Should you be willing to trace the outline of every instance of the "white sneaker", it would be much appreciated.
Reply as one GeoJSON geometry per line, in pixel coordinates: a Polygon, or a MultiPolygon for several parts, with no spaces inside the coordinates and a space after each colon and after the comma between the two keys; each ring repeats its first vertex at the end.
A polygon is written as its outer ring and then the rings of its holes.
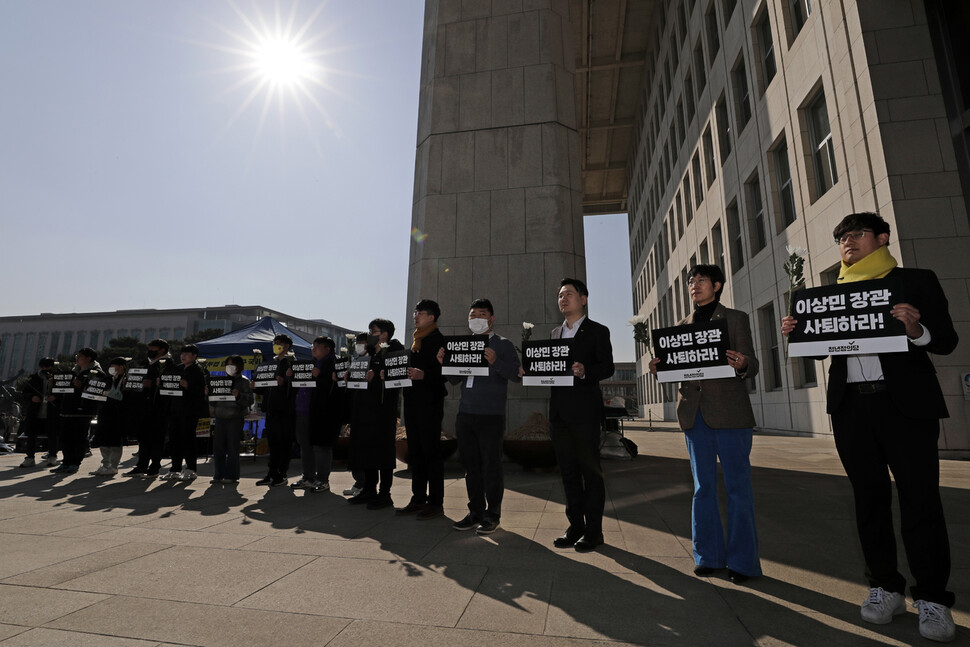
{"type": "Polygon", "coordinates": [[[362,488],[353,486],[344,490],[343,493],[344,496],[352,496],[350,497],[356,496],[364,490],[362,488]]]}
{"type": "Polygon", "coordinates": [[[34,467],[36,464],[34,457],[25,457],[24,461],[18,466],[22,468],[34,467]]]}
{"type": "Polygon", "coordinates": [[[315,481],[309,489],[313,492],[317,493],[322,492],[326,492],[330,490],[330,486],[328,482],[315,481]]]}
{"type": "Polygon", "coordinates": [[[183,481],[191,481],[197,478],[197,475],[195,471],[185,468],[187,469],[183,469],[178,478],[183,481]]]}
{"type": "Polygon", "coordinates": [[[870,588],[868,599],[862,604],[861,611],[862,620],[875,624],[887,624],[891,622],[894,616],[906,613],[906,603],[904,594],[885,591],[882,587],[870,588]]]}
{"type": "Polygon", "coordinates": [[[176,480],[180,479],[182,473],[170,470],[169,472],[159,477],[160,480],[176,480]]]}
{"type": "Polygon", "coordinates": [[[59,465],[61,463],[56,459],[56,455],[47,454],[43,458],[44,461],[46,461],[46,465],[51,467],[59,465]]]}
{"type": "Polygon", "coordinates": [[[955,639],[955,626],[950,609],[943,605],[922,600],[916,600],[912,605],[919,610],[919,633],[925,638],[939,642],[949,642],[955,639]]]}

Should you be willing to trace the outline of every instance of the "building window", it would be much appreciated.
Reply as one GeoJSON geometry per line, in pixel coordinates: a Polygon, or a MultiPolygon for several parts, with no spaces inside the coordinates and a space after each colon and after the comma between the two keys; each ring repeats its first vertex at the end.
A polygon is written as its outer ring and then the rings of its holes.
{"type": "Polygon", "coordinates": [[[783,228],[795,222],[797,216],[795,206],[793,184],[790,169],[787,144],[784,138],[774,152],[778,186],[783,224],[783,228]]]}
{"type": "Polygon", "coordinates": [[[684,230],[684,222],[682,204],[682,197],[679,193],[674,197],[676,216],[676,231],[678,240],[683,236],[684,230]]]}
{"type": "Polygon", "coordinates": [[[739,133],[744,129],[751,117],[751,102],[745,62],[743,55],[738,59],[738,62],[732,74],[734,89],[734,94],[736,101],[736,111],[739,133]]]}
{"type": "Polygon", "coordinates": [[[709,245],[706,237],[701,243],[699,247],[700,263],[703,264],[709,264],[709,245]]]}
{"type": "Polygon", "coordinates": [[[691,202],[691,192],[690,177],[689,174],[684,177],[682,186],[683,190],[683,200],[685,216],[685,224],[689,225],[693,218],[693,212],[691,202]]]}
{"type": "Polygon", "coordinates": [[[710,126],[708,126],[703,135],[703,142],[705,165],[705,170],[707,178],[707,185],[709,189],[716,178],[716,165],[713,141],[710,126]]]}
{"type": "Polygon", "coordinates": [[[776,66],[770,20],[766,9],[756,27],[760,53],[763,82],[762,93],[766,89],[776,73],[776,66]]]}
{"type": "Polygon", "coordinates": [[[731,273],[737,273],[744,265],[743,242],[743,237],[739,221],[738,207],[736,201],[732,201],[726,210],[726,216],[731,257],[731,273]]]}
{"type": "Polygon", "coordinates": [[[685,137],[685,123],[683,103],[679,98],[676,104],[676,125],[677,145],[677,149],[679,149],[685,137]]]}
{"type": "Polygon", "coordinates": [[[682,42],[686,39],[687,33],[687,29],[688,17],[686,5],[682,2],[679,8],[678,16],[679,20],[678,19],[679,37],[682,42]]]}
{"type": "Polygon", "coordinates": [[[706,77],[704,56],[703,49],[703,42],[701,38],[698,38],[694,50],[693,56],[697,79],[697,87],[698,99],[706,86],[706,77]]]}
{"type": "Polygon", "coordinates": [[[76,339],[75,343],[77,347],[75,350],[86,347],[87,343],[87,331],[80,331],[76,333],[76,339]]]}
{"type": "Polygon", "coordinates": [[[793,37],[799,33],[807,21],[812,11],[811,0],[788,0],[789,4],[792,27],[793,37]]]}
{"type": "Polygon", "coordinates": [[[686,116],[686,120],[689,125],[694,117],[696,109],[693,80],[689,70],[685,77],[684,85],[685,89],[684,100],[685,98],[686,116]]]}
{"type": "Polygon", "coordinates": [[[718,221],[713,227],[711,231],[711,237],[713,248],[713,262],[719,266],[723,270],[726,266],[724,256],[724,250],[721,225],[718,221]]]}
{"type": "Polygon", "coordinates": [[[737,0],[724,0],[724,7],[725,25],[727,26],[730,22],[735,8],[737,4],[737,0]]]}
{"type": "Polygon", "coordinates": [[[692,167],[694,187],[694,207],[699,209],[703,199],[703,178],[701,173],[700,156],[700,149],[694,155],[692,159],[692,167]]]}
{"type": "Polygon", "coordinates": [[[815,176],[816,197],[823,195],[838,181],[838,176],[835,159],[833,142],[824,93],[820,93],[817,99],[810,104],[807,109],[807,116],[809,124],[809,135],[811,139],[815,176]]]}
{"type": "Polygon", "coordinates": [[[764,356],[766,360],[763,364],[764,386],[766,391],[774,391],[782,388],[781,361],[776,320],[772,303],[758,310],[761,327],[761,335],[765,350],[764,356]]]}
{"type": "Polygon", "coordinates": [[[716,12],[716,4],[712,2],[705,17],[705,21],[709,44],[708,49],[709,65],[713,66],[716,57],[719,51],[720,46],[719,31],[716,12]]]}
{"type": "Polygon", "coordinates": [[[752,256],[766,246],[767,241],[764,210],[759,177],[757,173],[746,184],[749,217],[750,235],[752,246],[752,256]]]}
{"type": "Polygon", "coordinates": [[[726,102],[723,93],[717,103],[715,109],[715,113],[720,151],[720,159],[722,164],[725,162],[731,151],[731,131],[726,102]]]}

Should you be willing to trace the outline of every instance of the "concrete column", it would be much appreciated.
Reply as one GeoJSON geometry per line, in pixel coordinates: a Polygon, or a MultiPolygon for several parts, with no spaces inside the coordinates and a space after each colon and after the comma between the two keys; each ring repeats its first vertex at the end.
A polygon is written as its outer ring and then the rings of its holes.
{"type": "MultiPolygon", "coordinates": [[[[576,118],[573,53],[566,0],[426,0],[410,256],[408,298],[409,308],[421,298],[435,299],[442,307],[441,327],[444,334],[467,334],[467,307],[474,298],[490,298],[496,310],[496,331],[519,345],[522,321],[535,323],[534,338],[548,338],[550,329],[561,322],[555,297],[562,276],[585,278],[581,167],[576,118]]],[[[516,429],[534,410],[547,414],[548,389],[512,387],[509,394],[508,430],[516,429]]],[[[445,428],[452,428],[456,406],[453,400],[446,409],[445,428]]]]}

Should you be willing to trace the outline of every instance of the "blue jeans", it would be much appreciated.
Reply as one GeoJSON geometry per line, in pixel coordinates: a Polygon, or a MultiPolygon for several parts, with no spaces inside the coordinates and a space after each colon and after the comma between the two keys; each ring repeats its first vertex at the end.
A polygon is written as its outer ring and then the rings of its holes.
{"type": "Polygon", "coordinates": [[[727,568],[747,576],[761,576],[761,570],[755,521],[749,457],[752,445],[752,429],[710,429],[698,411],[693,428],[684,431],[694,479],[694,492],[692,510],[692,528],[694,561],[698,565],[714,568],[727,568]],[[718,502],[717,485],[717,460],[721,462],[727,499],[727,542],[725,542],[718,502]]]}

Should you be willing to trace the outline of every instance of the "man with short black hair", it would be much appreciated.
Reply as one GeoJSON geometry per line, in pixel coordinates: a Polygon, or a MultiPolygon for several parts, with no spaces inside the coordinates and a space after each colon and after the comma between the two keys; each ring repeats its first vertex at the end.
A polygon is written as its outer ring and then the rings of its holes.
{"type": "Polygon", "coordinates": [[[291,368],[295,357],[291,350],[293,340],[288,334],[278,334],[273,341],[273,351],[277,366],[275,376],[276,386],[259,389],[262,395],[262,408],[265,413],[265,423],[264,432],[268,437],[269,454],[267,475],[256,482],[257,485],[282,486],[287,484],[287,473],[291,457],[295,433],[295,390],[291,389],[291,378],[286,374],[291,368]]]}
{"type": "Polygon", "coordinates": [[[441,449],[441,434],[444,400],[447,392],[441,372],[441,364],[436,360],[438,352],[444,345],[444,338],[437,325],[441,313],[439,305],[434,300],[424,299],[415,304],[413,315],[415,327],[409,360],[408,374],[413,386],[403,389],[404,419],[407,437],[409,466],[412,480],[412,497],[406,506],[395,511],[399,515],[416,514],[417,520],[427,520],[443,515],[444,477],[444,460],[441,449]]]}
{"type": "Polygon", "coordinates": [[[574,384],[569,387],[551,387],[550,403],[551,436],[559,465],[566,499],[566,511],[569,527],[553,544],[559,548],[573,547],[580,552],[592,551],[603,543],[602,520],[605,504],[605,485],[599,457],[600,429],[603,413],[603,399],[598,383],[614,375],[614,365],[609,328],[587,318],[588,289],[580,279],[565,278],[559,283],[558,304],[565,321],[552,331],[552,339],[573,339],[572,351],[574,384]]]}
{"type": "MultiPolygon", "coordinates": [[[[951,568],[948,536],[939,489],[939,420],[949,415],[929,352],[942,355],[950,354],[959,342],[942,288],[933,271],[898,267],[888,248],[891,226],[876,213],[866,212],[847,215],[832,231],[842,259],[838,284],[888,277],[900,280],[904,302],[893,306],[891,315],[904,324],[909,346],[905,352],[832,356],[826,401],[837,449],[854,493],[857,528],[864,555],[870,592],[861,609],[862,620],[876,624],[889,624],[895,615],[906,613],[905,578],[898,570],[892,506],[892,474],[899,502],[902,540],[915,583],[910,590],[919,613],[919,631],[925,638],[944,642],[952,640],[956,632],[950,609],[956,596],[946,589],[951,568]]],[[[798,323],[790,315],[782,320],[782,333],[788,335],[798,323]]]]}
{"type": "Polygon", "coordinates": [[[38,371],[30,376],[22,389],[25,407],[23,416],[22,429],[27,437],[24,460],[18,467],[26,468],[36,466],[35,456],[38,435],[42,433],[46,436],[48,449],[48,463],[56,454],[57,448],[56,429],[56,413],[53,409],[52,378],[55,361],[48,356],[39,360],[38,371]]]}
{"type": "Polygon", "coordinates": [[[197,461],[196,430],[199,419],[209,417],[209,408],[206,396],[206,372],[198,361],[199,349],[193,344],[186,344],[181,348],[179,368],[181,396],[171,398],[170,438],[171,462],[170,472],[163,477],[168,480],[193,481],[196,477],[197,461]]]}
{"type": "MultiPolygon", "coordinates": [[[[455,530],[468,530],[475,528],[478,535],[490,535],[499,528],[504,490],[504,478],[502,465],[503,437],[505,431],[507,387],[509,380],[519,381],[520,360],[511,341],[494,333],[493,329],[495,318],[493,304],[487,299],[477,299],[469,305],[468,324],[472,334],[489,336],[484,355],[489,366],[487,376],[449,377],[451,384],[461,384],[461,398],[455,424],[460,458],[465,469],[465,481],[468,498],[468,515],[453,524],[455,530]]],[[[445,349],[440,349],[437,357],[440,364],[445,360],[445,349]]]]}
{"type": "Polygon", "coordinates": [[[63,453],[63,463],[50,472],[61,474],[72,474],[77,472],[88,447],[88,434],[91,423],[99,408],[99,403],[95,400],[81,397],[83,392],[91,382],[100,381],[107,385],[107,376],[97,361],[98,353],[91,348],[85,347],[78,350],[75,357],[76,364],[73,370],[74,376],[73,384],[74,392],[66,395],[62,401],[60,414],[61,446],[63,453]]]}

